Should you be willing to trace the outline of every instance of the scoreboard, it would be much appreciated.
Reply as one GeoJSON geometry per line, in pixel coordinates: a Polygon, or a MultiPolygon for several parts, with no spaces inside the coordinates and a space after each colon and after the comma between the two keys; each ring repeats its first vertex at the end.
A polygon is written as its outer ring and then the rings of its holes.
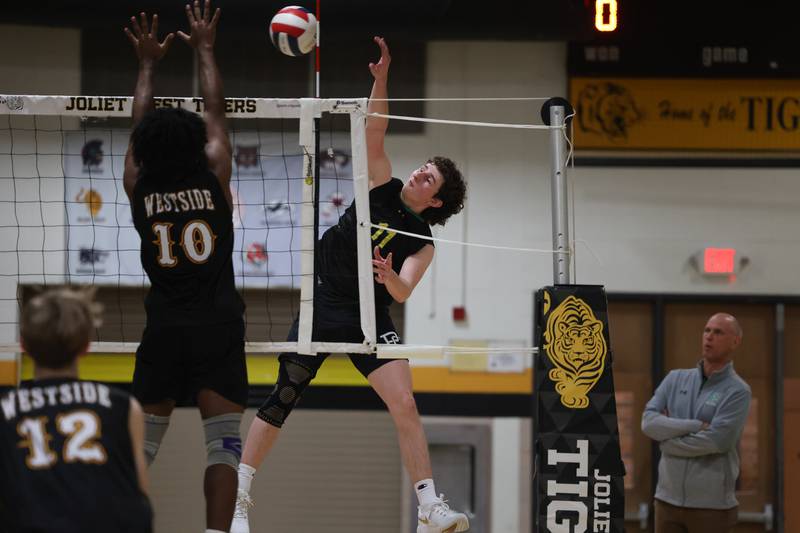
{"type": "Polygon", "coordinates": [[[595,0],[594,5],[594,26],[597,31],[602,32],[612,32],[616,30],[618,26],[618,0],[595,0]]]}

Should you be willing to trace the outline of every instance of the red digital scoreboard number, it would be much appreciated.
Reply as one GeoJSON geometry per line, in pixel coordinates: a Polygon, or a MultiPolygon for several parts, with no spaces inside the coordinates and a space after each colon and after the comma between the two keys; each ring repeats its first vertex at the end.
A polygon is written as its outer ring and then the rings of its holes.
{"type": "Polygon", "coordinates": [[[612,32],[616,30],[618,26],[618,4],[617,0],[595,0],[595,29],[601,32],[612,32]]]}

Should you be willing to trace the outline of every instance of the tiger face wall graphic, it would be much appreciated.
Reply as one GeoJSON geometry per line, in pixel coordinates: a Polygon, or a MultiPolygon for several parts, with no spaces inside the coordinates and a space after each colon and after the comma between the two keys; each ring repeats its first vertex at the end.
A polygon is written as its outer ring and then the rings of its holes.
{"type": "Polygon", "coordinates": [[[603,333],[603,322],[596,318],[591,308],[583,301],[573,296],[569,296],[549,315],[544,336],[544,348],[550,360],[555,367],[549,371],[548,376],[555,384],[555,389],[561,397],[561,401],[564,406],[575,409],[586,408],[589,404],[588,393],[595,385],[602,375],[608,350],[603,333]]]}
{"type": "Polygon", "coordinates": [[[642,120],[643,114],[638,108],[629,90],[623,86],[615,83],[608,82],[589,85],[583,88],[578,95],[577,116],[580,128],[584,131],[601,135],[612,141],[623,142],[627,140],[630,127],[636,124],[642,120]]]}

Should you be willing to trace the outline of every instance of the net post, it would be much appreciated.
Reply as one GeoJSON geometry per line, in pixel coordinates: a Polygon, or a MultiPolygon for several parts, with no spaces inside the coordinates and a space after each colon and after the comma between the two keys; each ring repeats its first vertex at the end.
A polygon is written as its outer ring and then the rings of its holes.
{"type": "MultiPolygon", "coordinates": [[[[568,247],[569,239],[567,189],[564,160],[565,144],[562,129],[564,125],[565,110],[563,106],[554,105],[549,108],[549,118],[545,110],[542,117],[545,123],[552,127],[550,131],[551,143],[551,206],[553,262],[553,276],[554,284],[570,284],[568,247]]],[[[539,523],[541,512],[540,505],[539,478],[541,452],[539,448],[540,434],[539,425],[540,389],[537,382],[543,367],[543,356],[541,345],[537,345],[538,350],[533,359],[532,369],[531,456],[532,473],[531,480],[531,533],[538,533],[543,525],[539,523]]],[[[539,315],[542,311],[542,303],[545,293],[543,288],[534,293],[534,324],[533,333],[534,343],[538,343],[541,336],[539,315]]]]}
{"type": "Polygon", "coordinates": [[[550,119],[551,155],[552,168],[551,175],[551,183],[552,243],[554,252],[553,259],[553,268],[554,284],[570,284],[569,264],[570,260],[569,249],[570,236],[569,232],[566,171],[564,160],[566,148],[563,130],[566,109],[562,106],[552,106],[550,110],[550,119]]]}
{"type": "Polygon", "coordinates": [[[363,98],[355,101],[357,108],[350,112],[351,142],[353,169],[353,183],[357,222],[357,254],[359,297],[361,325],[365,343],[372,346],[376,344],[376,332],[374,287],[372,265],[371,236],[369,196],[369,181],[367,165],[366,122],[367,99],[363,98]]]}

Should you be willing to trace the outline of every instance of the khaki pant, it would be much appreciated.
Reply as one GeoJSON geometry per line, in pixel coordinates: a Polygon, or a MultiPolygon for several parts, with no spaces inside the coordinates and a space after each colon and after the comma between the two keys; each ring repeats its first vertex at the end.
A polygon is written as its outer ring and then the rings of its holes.
{"type": "Polygon", "coordinates": [[[725,510],[689,508],[675,506],[655,499],[655,533],[730,533],[737,522],[738,507],[725,510]]]}

